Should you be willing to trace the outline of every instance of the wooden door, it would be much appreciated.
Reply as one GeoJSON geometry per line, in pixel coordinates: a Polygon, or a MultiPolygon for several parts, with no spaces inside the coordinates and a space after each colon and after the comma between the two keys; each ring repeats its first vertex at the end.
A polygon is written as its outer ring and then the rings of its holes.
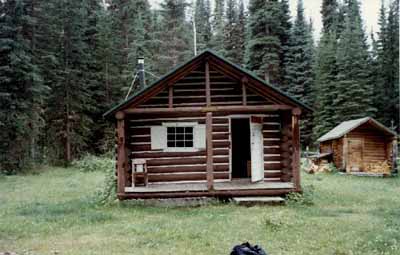
{"type": "Polygon", "coordinates": [[[264,164],[263,143],[262,124],[260,123],[252,123],[254,122],[250,123],[251,139],[251,181],[254,182],[262,181],[264,178],[264,164]]]}
{"type": "Polygon", "coordinates": [[[348,142],[348,161],[347,163],[350,171],[354,172],[358,172],[363,170],[363,139],[349,139],[348,142]]]}

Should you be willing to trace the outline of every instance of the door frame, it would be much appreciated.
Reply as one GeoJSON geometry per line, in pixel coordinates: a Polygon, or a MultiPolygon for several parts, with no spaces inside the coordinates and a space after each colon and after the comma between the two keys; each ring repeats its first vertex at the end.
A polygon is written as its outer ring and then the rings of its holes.
{"type": "MultiPolygon", "coordinates": [[[[229,181],[232,181],[232,131],[231,129],[232,119],[248,119],[249,121],[249,129],[251,129],[250,125],[251,118],[252,116],[259,117],[266,117],[266,114],[234,114],[232,115],[228,115],[229,123],[229,149],[229,181]]],[[[249,139],[251,139],[251,130],[250,131],[250,135],[249,139]]],[[[250,145],[250,155],[251,153],[251,143],[250,145]]],[[[251,176],[249,178],[251,181],[251,176]]]]}

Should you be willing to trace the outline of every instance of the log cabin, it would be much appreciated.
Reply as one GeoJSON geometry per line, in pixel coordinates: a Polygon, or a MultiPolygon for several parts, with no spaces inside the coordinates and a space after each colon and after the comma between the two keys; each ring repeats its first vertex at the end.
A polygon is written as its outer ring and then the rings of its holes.
{"type": "Polygon", "coordinates": [[[299,128],[300,114],[312,111],[309,107],[295,99],[246,70],[219,56],[210,50],[206,50],[168,73],[149,86],[141,85],[140,89],[124,101],[111,109],[104,116],[116,121],[116,153],[117,193],[119,199],[194,197],[273,196],[286,194],[300,191],[300,133],[299,128]]]}
{"type": "Polygon", "coordinates": [[[370,117],[357,119],[343,122],[318,139],[320,154],[332,161],[337,169],[353,174],[364,173],[372,173],[389,175],[397,171],[396,163],[397,153],[397,136],[395,132],[370,117]]]}

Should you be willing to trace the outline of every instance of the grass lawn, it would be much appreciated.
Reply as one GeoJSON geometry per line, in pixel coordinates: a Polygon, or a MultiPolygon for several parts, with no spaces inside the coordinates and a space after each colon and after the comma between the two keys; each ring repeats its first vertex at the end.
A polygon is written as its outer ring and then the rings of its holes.
{"type": "Polygon", "coordinates": [[[91,202],[94,191],[103,184],[103,174],[99,172],[84,173],[75,169],[47,168],[39,173],[15,176],[0,176],[0,251],[13,251],[19,254],[172,254],[199,255],[228,255],[233,245],[246,241],[262,245],[269,254],[326,254],[331,255],[364,254],[400,254],[400,178],[376,178],[329,175],[303,176],[303,185],[313,185],[315,189],[314,199],[315,205],[309,206],[292,205],[286,206],[257,206],[248,208],[229,204],[216,204],[199,207],[184,208],[160,206],[145,206],[133,203],[117,203],[106,206],[94,206],[91,202]]]}

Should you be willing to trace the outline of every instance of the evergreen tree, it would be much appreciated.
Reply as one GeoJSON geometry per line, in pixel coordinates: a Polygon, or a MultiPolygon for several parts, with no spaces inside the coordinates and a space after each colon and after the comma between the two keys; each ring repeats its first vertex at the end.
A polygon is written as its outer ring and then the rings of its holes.
{"type": "Polygon", "coordinates": [[[281,73],[279,74],[280,80],[276,83],[281,89],[285,89],[285,85],[287,82],[285,79],[286,75],[286,71],[285,64],[288,60],[287,59],[289,52],[289,43],[291,35],[292,24],[290,20],[291,18],[288,0],[280,0],[279,4],[280,8],[280,12],[278,16],[278,19],[280,23],[280,26],[278,31],[279,37],[281,43],[280,62],[280,67],[281,73]]]}
{"type": "Polygon", "coordinates": [[[214,5],[213,20],[212,24],[213,28],[213,35],[212,39],[211,44],[212,49],[222,55],[225,55],[223,43],[224,43],[224,16],[225,0],[215,0],[214,5]]]}
{"type": "Polygon", "coordinates": [[[337,76],[338,90],[337,96],[335,100],[336,109],[335,114],[335,122],[339,123],[346,120],[359,118],[367,116],[374,116],[375,111],[372,98],[373,94],[373,89],[368,78],[370,70],[368,66],[369,58],[365,35],[363,29],[361,17],[359,8],[359,4],[357,0],[347,0],[346,5],[347,9],[345,21],[345,27],[340,36],[337,51],[337,58],[338,72],[337,76]]]}
{"type": "Polygon", "coordinates": [[[317,51],[315,66],[314,68],[315,72],[315,78],[314,89],[315,97],[314,110],[315,108],[314,117],[314,129],[313,127],[314,140],[330,130],[337,124],[334,116],[336,107],[334,99],[336,98],[338,93],[336,81],[337,72],[336,52],[337,48],[336,33],[323,33],[317,51]]]}
{"type": "Polygon", "coordinates": [[[238,24],[238,41],[237,45],[238,51],[237,64],[245,65],[244,64],[244,58],[246,46],[246,26],[247,22],[244,4],[243,0],[239,0],[239,5],[238,24]]]}
{"type": "Polygon", "coordinates": [[[48,23],[42,23],[43,29],[49,31],[49,35],[51,42],[42,47],[42,52],[49,52],[49,57],[53,59],[53,66],[51,66],[51,71],[52,75],[47,78],[52,90],[48,102],[46,114],[47,127],[46,138],[46,143],[51,153],[51,158],[62,160],[67,165],[72,159],[77,157],[83,151],[89,151],[91,129],[93,122],[92,115],[95,109],[92,75],[90,72],[92,65],[92,58],[87,31],[90,16],[88,16],[87,1],[54,1],[46,1],[46,14],[48,23]]]}
{"type": "Polygon", "coordinates": [[[210,0],[196,0],[195,13],[195,20],[197,36],[197,49],[201,51],[205,49],[210,47],[210,43],[212,35],[211,20],[211,11],[210,0]]]}
{"type": "Polygon", "coordinates": [[[282,46],[281,39],[282,23],[280,19],[282,14],[280,2],[275,1],[251,0],[249,6],[248,41],[246,51],[246,62],[247,68],[254,71],[259,76],[267,81],[276,84],[280,84],[282,71],[281,68],[281,60],[282,46]]]}
{"type": "Polygon", "coordinates": [[[35,153],[37,140],[42,124],[42,102],[48,90],[48,89],[43,83],[39,68],[35,59],[35,37],[36,7],[35,2],[19,0],[10,0],[6,1],[2,1],[0,12],[0,126],[2,130],[0,137],[0,171],[9,173],[16,172],[29,165],[35,157],[35,153]]]}
{"type": "Polygon", "coordinates": [[[336,31],[336,26],[338,22],[339,9],[339,5],[337,1],[338,0],[323,0],[322,4],[321,15],[322,15],[323,31],[325,33],[329,33],[335,31],[336,31]]]}
{"type": "MultiPolygon", "coordinates": [[[[285,64],[286,72],[285,80],[289,86],[285,89],[292,96],[308,105],[312,105],[311,98],[312,98],[311,91],[312,93],[313,79],[312,69],[313,63],[313,44],[312,31],[306,21],[304,14],[303,2],[302,0],[298,0],[297,13],[293,28],[292,29],[290,39],[288,43],[288,51],[285,64]]],[[[305,118],[302,123],[302,139],[304,144],[310,144],[311,140],[311,131],[312,127],[310,118],[305,118]]]]}
{"type": "Polygon", "coordinates": [[[165,0],[165,2],[161,5],[162,9],[161,11],[163,28],[163,40],[160,48],[162,53],[159,57],[159,64],[162,69],[161,72],[165,73],[171,69],[171,67],[176,66],[193,56],[192,44],[191,25],[187,22],[185,12],[187,5],[186,0],[165,0]]]}

